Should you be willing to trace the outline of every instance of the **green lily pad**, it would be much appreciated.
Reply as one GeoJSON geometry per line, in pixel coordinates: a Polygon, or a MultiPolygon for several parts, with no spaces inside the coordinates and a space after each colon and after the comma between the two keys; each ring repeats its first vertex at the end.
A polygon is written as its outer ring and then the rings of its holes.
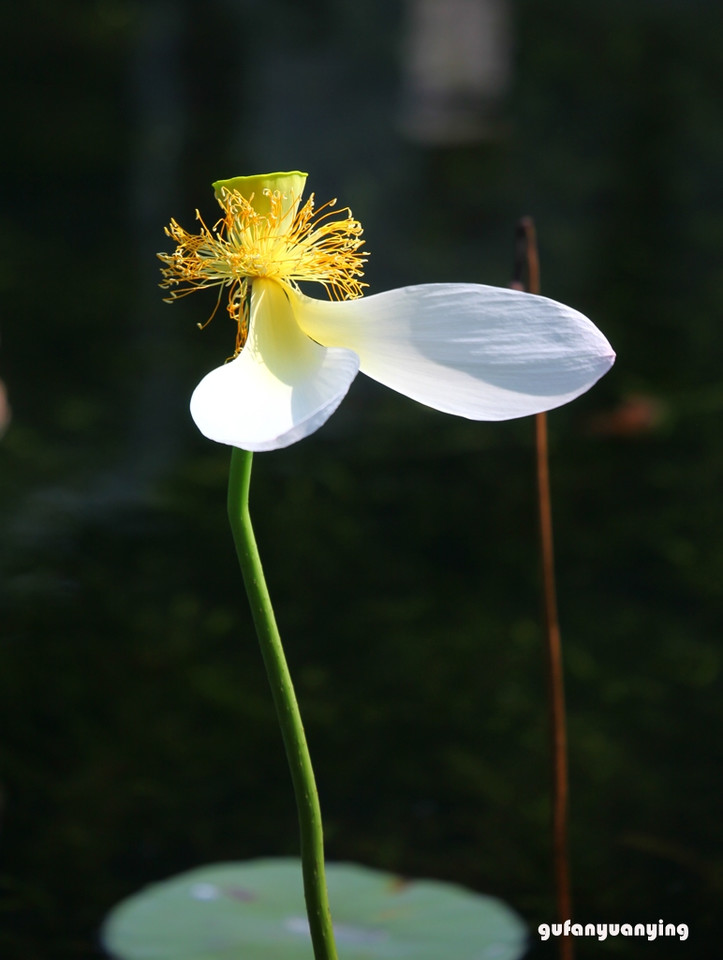
{"type": "MultiPolygon", "coordinates": [[[[103,926],[102,938],[107,951],[118,960],[309,960],[313,957],[305,910],[300,862],[294,859],[264,859],[205,866],[149,887],[116,906],[103,926]]],[[[526,950],[526,930],[520,918],[501,901],[450,884],[424,880],[409,882],[393,875],[352,864],[328,864],[327,877],[339,960],[439,960],[448,956],[460,960],[517,960],[526,950]]]]}

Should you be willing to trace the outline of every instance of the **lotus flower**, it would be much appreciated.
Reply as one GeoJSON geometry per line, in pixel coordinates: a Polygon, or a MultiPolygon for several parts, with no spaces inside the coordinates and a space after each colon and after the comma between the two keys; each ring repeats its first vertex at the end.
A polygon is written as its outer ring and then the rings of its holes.
{"type": "Polygon", "coordinates": [[[200,431],[212,440],[252,451],[274,450],[292,444],[319,429],[338,407],[359,371],[409,397],[438,410],[474,420],[505,420],[538,413],[567,403],[590,388],[613,365],[615,354],[604,336],[586,317],[569,307],[546,298],[514,290],[474,284],[429,283],[364,296],[362,227],[348,208],[336,210],[334,200],[315,211],[313,195],[301,205],[306,173],[289,172],[219,181],[213,185],[224,216],[210,230],[197,213],[201,231],[190,235],[174,219],[165,231],[177,244],[175,252],[159,254],[169,301],[208,286],[228,291],[227,309],[237,328],[234,356],[202,378],[191,398],[191,414],[200,431]],[[301,292],[300,282],[321,283],[329,299],[314,299],[301,292]]]}

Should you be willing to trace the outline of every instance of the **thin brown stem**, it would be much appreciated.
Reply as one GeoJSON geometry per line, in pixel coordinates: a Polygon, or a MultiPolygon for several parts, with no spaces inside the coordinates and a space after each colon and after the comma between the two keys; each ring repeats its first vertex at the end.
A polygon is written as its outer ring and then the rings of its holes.
{"type": "MultiPolygon", "coordinates": [[[[550,489],[547,416],[544,412],[536,415],[536,459],[539,521],[548,686],[549,715],[552,761],[552,838],[557,916],[560,924],[571,918],[571,889],[568,844],[568,781],[566,719],[561,639],[557,608],[552,514],[550,489]]],[[[540,293],[540,270],[534,223],[531,218],[522,218],[517,225],[515,252],[514,287],[536,294],[540,293]]],[[[573,960],[573,939],[563,935],[559,941],[561,960],[573,960]]]]}

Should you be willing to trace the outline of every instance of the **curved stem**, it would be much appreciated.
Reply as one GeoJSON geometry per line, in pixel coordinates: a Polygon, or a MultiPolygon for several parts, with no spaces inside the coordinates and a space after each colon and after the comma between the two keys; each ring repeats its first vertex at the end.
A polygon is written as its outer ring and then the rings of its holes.
{"type": "Polygon", "coordinates": [[[299,822],[302,869],[308,918],[315,960],[337,960],[325,878],[321,811],[309,753],[300,713],[264,576],[249,513],[248,500],[252,461],[252,453],[234,448],[231,460],[228,495],[228,514],[238,558],[278,717],[295,793],[299,822]]]}

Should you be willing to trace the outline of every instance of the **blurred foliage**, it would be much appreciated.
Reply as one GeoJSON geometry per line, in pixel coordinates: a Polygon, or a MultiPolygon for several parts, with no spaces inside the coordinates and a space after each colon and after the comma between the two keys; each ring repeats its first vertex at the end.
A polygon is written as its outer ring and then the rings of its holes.
{"type": "MultiPolygon", "coordinates": [[[[8,960],[96,957],[98,924],[112,904],[146,883],[205,862],[298,852],[291,789],[224,516],[228,452],[196,435],[185,405],[193,385],[228,352],[229,332],[219,319],[201,335],[194,326],[213,307],[200,296],[168,308],[161,303],[155,254],[170,216],[189,223],[196,206],[212,218],[211,179],[267,169],[305,168],[320,199],[336,195],[365,223],[372,289],[435,279],[508,283],[514,220],[524,212],[537,218],[545,292],[590,314],[618,348],[618,366],[592,393],[550,416],[560,599],[570,715],[573,874],[577,917],[583,920],[687,922],[689,943],[660,940],[648,951],[657,958],[712,955],[723,874],[720,821],[722,544],[721,376],[723,81],[718,65],[723,8],[714,2],[519,0],[515,5],[515,78],[500,135],[484,143],[441,147],[404,141],[397,116],[405,7],[387,0],[192,4],[186,0],[27,0],[3,21],[5,195],[0,216],[1,376],[14,416],[0,446],[0,790],[0,954],[8,960]]],[[[450,880],[505,898],[535,926],[552,918],[545,688],[539,619],[531,423],[470,424],[427,411],[360,378],[330,424],[303,444],[256,458],[253,499],[257,530],[317,769],[330,855],[408,874],[450,880]]],[[[578,942],[579,957],[639,956],[640,944],[578,942]]],[[[555,955],[549,944],[532,949],[535,958],[555,955]]]]}
{"type": "MultiPolygon", "coordinates": [[[[238,956],[252,956],[257,960],[307,960],[311,946],[306,918],[301,864],[298,858],[262,858],[240,863],[228,862],[198,868],[145,888],[115,908],[102,926],[101,940],[111,954],[123,960],[234,960],[238,956]]],[[[502,902],[455,885],[426,880],[401,882],[398,876],[350,863],[330,863],[325,870],[339,951],[348,960],[367,960],[376,955],[387,960],[438,960],[440,948],[461,960],[479,960],[484,955],[502,960],[519,960],[527,951],[527,928],[518,915],[502,902]]]]}

